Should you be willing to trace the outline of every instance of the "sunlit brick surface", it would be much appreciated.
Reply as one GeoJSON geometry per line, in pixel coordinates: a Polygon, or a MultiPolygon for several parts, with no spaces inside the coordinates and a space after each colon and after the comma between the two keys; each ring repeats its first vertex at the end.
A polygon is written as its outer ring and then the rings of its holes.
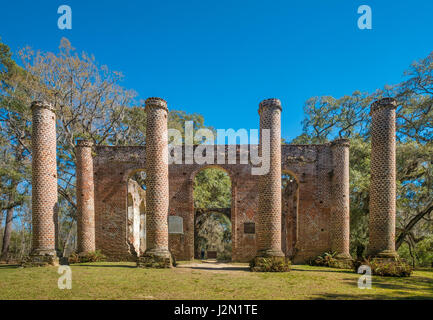
{"type": "Polygon", "coordinates": [[[146,130],[146,195],[146,251],[153,250],[168,251],[168,225],[167,221],[169,202],[169,186],[168,173],[167,150],[167,115],[168,111],[166,102],[159,98],[150,98],[146,100],[147,125],[146,130]]]}
{"type": "MultiPolygon", "coordinates": [[[[270,129],[270,168],[268,173],[259,177],[259,191],[258,216],[257,235],[258,255],[269,256],[282,256],[284,255],[281,249],[281,157],[281,126],[280,122],[281,112],[281,102],[277,99],[269,99],[261,102],[259,107],[260,123],[260,132],[265,129],[270,129]]],[[[262,141],[260,137],[260,148],[262,141]]]]}
{"type": "Polygon", "coordinates": [[[32,116],[33,120],[32,135],[32,226],[33,230],[32,255],[55,255],[55,244],[57,217],[57,177],[56,154],[56,120],[54,110],[50,104],[37,101],[32,103],[32,116]]]}
{"type": "Polygon", "coordinates": [[[331,247],[332,251],[337,253],[337,257],[342,258],[350,258],[349,248],[350,236],[350,229],[349,186],[349,148],[350,144],[348,139],[338,139],[331,143],[333,161],[332,184],[332,200],[331,223],[331,247]]]}
{"type": "Polygon", "coordinates": [[[394,98],[384,98],[373,103],[371,107],[371,114],[372,118],[371,127],[371,174],[370,199],[369,240],[368,251],[369,255],[375,255],[383,253],[390,254],[395,253],[395,222],[396,200],[396,157],[395,124],[396,118],[395,114],[396,102],[394,98]]]}
{"type": "Polygon", "coordinates": [[[77,142],[76,151],[76,158],[77,200],[77,226],[78,248],[78,253],[83,253],[95,251],[95,230],[94,197],[93,157],[92,152],[93,143],[89,141],[81,140],[77,142]]]}

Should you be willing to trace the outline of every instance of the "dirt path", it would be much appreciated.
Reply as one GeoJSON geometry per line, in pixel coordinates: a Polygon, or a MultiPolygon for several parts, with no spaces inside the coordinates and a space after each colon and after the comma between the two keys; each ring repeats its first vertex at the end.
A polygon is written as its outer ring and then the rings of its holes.
{"type": "Polygon", "coordinates": [[[248,264],[237,264],[225,263],[213,261],[204,261],[202,262],[194,262],[185,264],[181,264],[177,266],[177,268],[181,268],[199,270],[205,270],[209,271],[218,272],[237,271],[235,272],[249,271],[249,269],[248,264]]]}

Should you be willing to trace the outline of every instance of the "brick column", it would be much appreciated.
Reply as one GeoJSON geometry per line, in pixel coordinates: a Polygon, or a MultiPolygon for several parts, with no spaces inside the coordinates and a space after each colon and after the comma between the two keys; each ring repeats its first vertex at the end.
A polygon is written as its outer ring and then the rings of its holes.
{"type": "Polygon", "coordinates": [[[82,254],[95,251],[95,222],[94,199],[94,186],[93,163],[92,149],[93,145],[92,141],[78,140],[76,148],[76,173],[77,185],[76,189],[77,203],[77,227],[78,249],[78,253],[82,254]]]}
{"type": "Polygon", "coordinates": [[[352,260],[349,250],[350,236],[350,212],[349,189],[349,149],[350,143],[348,139],[337,139],[332,142],[331,145],[333,164],[332,189],[332,200],[331,223],[331,250],[337,253],[336,258],[344,260],[352,260]]]}
{"type": "Polygon", "coordinates": [[[262,257],[284,257],[281,247],[281,214],[282,210],[281,203],[281,127],[280,120],[282,108],[280,100],[276,99],[268,99],[261,102],[259,106],[260,124],[260,138],[259,147],[262,153],[263,148],[262,141],[263,130],[270,129],[270,169],[268,173],[259,177],[258,231],[257,235],[258,251],[257,256],[262,257]]]}
{"type": "Polygon", "coordinates": [[[142,267],[171,267],[171,256],[168,250],[168,217],[169,195],[168,166],[167,127],[167,122],[168,110],[166,101],[160,98],[148,98],[145,103],[147,116],[146,139],[146,251],[138,260],[137,266],[142,267]]]}
{"type": "Polygon", "coordinates": [[[385,98],[377,101],[372,104],[371,109],[372,122],[371,123],[371,174],[370,197],[369,238],[368,255],[382,257],[397,257],[395,250],[395,222],[396,200],[396,153],[395,130],[395,111],[397,104],[395,99],[391,98],[385,98]]]}
{"type": "Polygon", "coordinates": [[[44,265],[49,264],[56,265],[58,261],[56,250],[57,216],[57,203],[58,199],[57,190],[56,138],[56,118],[54,108],[48,103],[39,101],[35,101],[31,104],[32,114],[32,234],[32,251],[25,265],[44,265]]]}

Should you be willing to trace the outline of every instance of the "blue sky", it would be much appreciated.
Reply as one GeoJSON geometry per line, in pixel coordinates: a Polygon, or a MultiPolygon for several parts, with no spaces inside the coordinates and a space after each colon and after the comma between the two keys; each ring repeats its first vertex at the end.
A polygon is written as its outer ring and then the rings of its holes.
{"type": "Polygon", "coordinates": [[[414,60],[425,57],[432,50],[433,12],[433,0],[372,0],[260,1],[252,0],[188,1],[89,1],[63,0],[59,1],[3,1],[0,7],[0,37],[15,51],[26,45],[43,50],[57,50],[61,37],[67,37],[78,50],[94,54],[98,62],[108,65],[111,70],[122,71],[125,76],[124,86],[138,92],[140,100],[150,96],[160,96],[167,100],[170,108],[200,113],[205,116],[205,124],[224,129],[258,128],[258,103],[265,98],[276,97],[283,101],[282,134],[288,141],[302,132],[303,103],[311,96],[330,95],[337,97],[351,93],[355,90],[368,91],[401,81],[403,72],[414,60]],[[373,30],[361,30],[357,28],[358,7],[363,4],[370,5],[373,15],[373,30]],[[72,9],[72,30],[57,29],[57,7],[67,3],[72,9]]]}

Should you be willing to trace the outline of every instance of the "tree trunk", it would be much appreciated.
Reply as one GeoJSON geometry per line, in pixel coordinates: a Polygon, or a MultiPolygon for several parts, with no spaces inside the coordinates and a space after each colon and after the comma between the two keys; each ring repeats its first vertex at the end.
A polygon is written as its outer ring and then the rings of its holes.
{"type": "Polygon", "coordinates": [[[7,211],[5,226],[4,233],[3,242],[0,260],[5,261],[7,260],[12,230],[12,223],[14,208],[9,208],[7,211]]]}
{"type": "MultiPolygon", "coordinates": [[[[0,235],[3,234],[3,221],[4,215],[3,210],[0,210],[0,235]]],[[[1,240],[3,240],[0,236],[0,245],[2,245],[3,241],[1,240]]]]}
{"type": "Polygon", "coordinates": [[[420,212],[413,217],[403,229],[396,241],[395,248],[397,251],[404,241],[406,237],[411,231],[416,224],[425,216],[429,214],[429,213],[433,211],[433,202],[431,202],[427,207],[426,209],[420,212]]]}
{"type": "Polygon", "coordinates": [[[69,246],[70,240],[71,240],[74,227],[74,221],[72,221],[71,225],[68,232],[67,236],[63,245],[63,250],[62,257],[64,257],[66,256],[66,252],[69,246]]]}

